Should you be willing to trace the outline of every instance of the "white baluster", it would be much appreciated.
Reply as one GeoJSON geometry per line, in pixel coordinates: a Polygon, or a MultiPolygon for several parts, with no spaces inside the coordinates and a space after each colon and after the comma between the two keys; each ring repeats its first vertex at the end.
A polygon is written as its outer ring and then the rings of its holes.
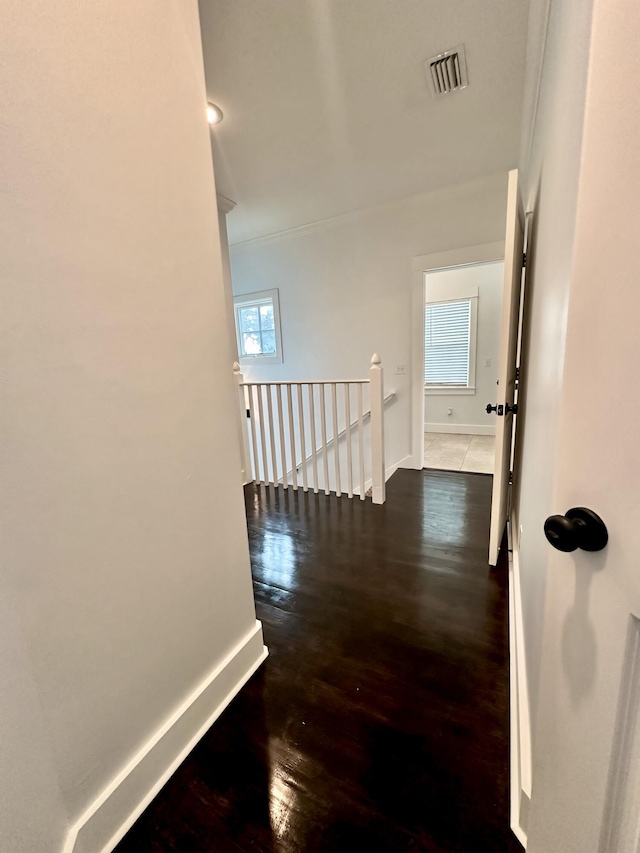
{"type": "Polygon", "coordinates": [[[276,394],[278,417],[281,460],[283,475],[283,486],[286,490],[288,486],[287,464],[285,448],[285,435],[283,417],[282,393],[283,387],[282,385],[276,385],[276,394]]]}
{"type": "Polygon", "coordinates": [[[364,501],[366,496],[365,493],[365,478],[364,455],[363,419],[363,403],[362,384],[357,384],[357,400],[358,422],[358,444],[359,466],[360,492],[360,500],[364,501]]]}
{"type": "Polygon", "coordinates": [[[342,493],[341,488],[340,462],[339,455],[338,415],[337,408],[337,387],[335,381],[331,385],[332,410],[333,422],[333,434],[334,456],[336,483],[336,496],[340,497],[342,493]]]}
{"type": "Polygon", "coordinates": [[[266,385],[267,404],[269,431],[270,444],[273,480],[274,485],[277,486],[278,482],[278,472],[276,456],[276,450],[274,424],[273,416],[272,395],[272,387],[271,383],[266,385]]]}
{"type": "Polygon", "coordinates": [[[352,459],[351,428],[350,384],[344,382],[345,412],[346,434],[347,463],[348,485],[348,497],[353,498],[353,482],[352,459]]]}
{"type": "Polygon", "coordinates": [[[311,451],[312,461],[313,487],[314,493],[318,494],[318,471],[317,460],[316,437],[315,411],[314,392],[314,383],[308,383],[309,410],[310,414],[310,429],[311,451]]]}
{"type": "Polygon", "coordinates": [[[383,370],[379,354],[374,354],[371,360],[370,374],[371,444],[372,472],[372,501],[376,504],[384,504],[386,497],[384,435],[384,415],[383,411],[384,401],[383,370]]]}
{"type": "Polygon", "coordinates": [[[250,451],[249,446],[249,430],[247,422],[247,406],[243,375],[240,371],[240,365],[236,361],[233,366],[234,377],[236,384],[238,406],[240,437],[240,443],[242,474],[243,484],[246,484],[252,480],[250,451]]]}
{"type": "Polygon", "coordinates": [[[256,424],[256,409],[254,395],[254,386],[250,384],[248,387],[248,400],[249,404],[251,433],[253,457],[253,482],[260,483],[260,473],[257,447],[256,424]]]}
{"type": "Polygon", "coordinates": [[[294,425],[291,384],[287,384],[287,391],[288,413],[290,437],[290,443],[292,463],[292,482],[294,491],[298,489],[296,455],[294,425]]]}
{"type": "Polygon", "coordinates": [[[324,488],[326,496],[330,494],[329,472],[328,463],[327,433],[326,414],[326,404],[325,383],[319,384],[320,398],[321,428],[323,460],[324,488]]]}
{"type": "Polygon", "coordinates": [[[269,474],[266,444],[266,434],[264,418],[262,384],[256,385],[257,391],[257,397],[259,421],[260,433],[260,442],[262,461],[262,469],[264,476],[262,481],[266,486],[269,481],[269,474]]]}
{"type": "Polygon", "coordinates": [[[304,420],[304,408],[302,386],[301,382],[297,387],[298,410],[300,434],[300,442],[302,466],[302,472],[303,490],[308,492],[307,466],[306,459],[306,446],[304,420]]]}

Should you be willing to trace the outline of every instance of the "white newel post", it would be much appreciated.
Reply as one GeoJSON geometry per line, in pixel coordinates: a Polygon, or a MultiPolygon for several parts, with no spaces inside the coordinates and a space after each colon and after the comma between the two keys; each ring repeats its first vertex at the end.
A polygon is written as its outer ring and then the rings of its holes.
{"type": "Polygon", "coordinates": [[[231,358],[233,362],[239,358],[236,333],[234,303],[232,285],[227,226],[227,215],[236,207],[235,202],[217,193],[218,218],[225,302],[231,358]]]}
{"type": "Polygon", "coordinates": [[[247,419],[247,407],[245,393],[245,389],[243,385],[244,379],[243,375],[240,371],[240,365],[236,361],[233,366],[234,379],[236,383],[237,393],[239,423],[242,476],[243,484],[245,485],[253,481],[253,475],[251,463],[251,458],[249,446],[249,435],[247,419]]]}
{"type": "Polygon", "coordinates": [[[380,356],[376,352],[371,359],[370,376],[370,383],[371,439],[372,483],[372,503],[381,504],[385,502],[386,495],[385,476],[384,427],[384,396],[383,373],[380,356]]]}

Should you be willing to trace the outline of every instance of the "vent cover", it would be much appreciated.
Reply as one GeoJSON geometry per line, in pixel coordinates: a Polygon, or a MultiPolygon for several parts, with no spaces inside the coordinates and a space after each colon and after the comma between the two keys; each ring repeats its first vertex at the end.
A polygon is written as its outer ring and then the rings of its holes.
{"type": "Polygon", "coordinates": [[[425,73],[434,95],[441,96],[467,87],[468,83],[464,45],[448,50],[423,62],[425,73]]]}

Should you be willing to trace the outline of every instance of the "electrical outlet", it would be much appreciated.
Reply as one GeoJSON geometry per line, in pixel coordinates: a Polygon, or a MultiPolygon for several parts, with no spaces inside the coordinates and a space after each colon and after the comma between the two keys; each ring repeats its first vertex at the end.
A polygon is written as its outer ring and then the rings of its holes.
{"type": "Polygon", "coordinates": [[[395,374],[398,375],[406,375],[406,365],[404,364],[397,364],[395,374]]]}
{"type": "Polygon", "coordinates": [[[491,367],[492,361],[492,359],[490,358],[485,358],[484,363],[484,367],[486,368],[491,367]]]}
{"type": "Polygon", "coordinates": [[[453,410],[450,406],[447,410],[447,415],[450,416],[453,414],[453,410]]]}

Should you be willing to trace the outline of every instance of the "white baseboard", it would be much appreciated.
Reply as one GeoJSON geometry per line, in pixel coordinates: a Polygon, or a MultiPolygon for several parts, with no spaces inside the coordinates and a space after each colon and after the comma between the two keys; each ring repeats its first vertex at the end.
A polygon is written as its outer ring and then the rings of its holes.
{"type": "MultiPolygon", "coordinates": [[[[400,468],[413,468],[413,457],[409,455],[393,465],[385,469],[385,482],[387,482],[394,473],[400,468]]],[[[365,481],[365,494],[372,486],[372,479],[365,481]]],[[[358,487],[353,490],[354,495],[360,495],[360,490],[358,487]]]]}
{"type": "Polygon", "coordinates": [[[527,848],[527,828],[531,796],[532,774],[531,737],[530,713],[524,641],[524,632],[520,581],[519,546],[516,520],[512,517],[508,528],[509,534],[509,616],[510,698],[510,827],[522,845],[527,848]]]}
{"type": "Polygon", "coordinates": [[[404,458],[398,465],[399,468],[414,470],[423,470],[424,466],[424,443],[421,444],[422,449],[420,455],[416,457],[412,454],[404,458]]]}
{"type": "Polygon", "coordinates": [[[63,853],[110,853],[185,758],[268,655],[268,651],[263,642],[261,622],[257,622],[251,630],[183,702],[94,801],[69,831],[63,853]]]}
{"type": "Polygon", "coordinates": [[[395,467],[394,465],[394,469],[393,474],[398,469],[409,469],[409,470],[413,469],[413,456],[410,454],[399,461],[395,467]]]}
{"type": "Polygon", "coordinates": [[[495,425],[477,425],[467,424],[445,423],[425,423],[424,428],[425,432],[440,433],[450,433],[476,435],[495,435],[495,425]]]}

